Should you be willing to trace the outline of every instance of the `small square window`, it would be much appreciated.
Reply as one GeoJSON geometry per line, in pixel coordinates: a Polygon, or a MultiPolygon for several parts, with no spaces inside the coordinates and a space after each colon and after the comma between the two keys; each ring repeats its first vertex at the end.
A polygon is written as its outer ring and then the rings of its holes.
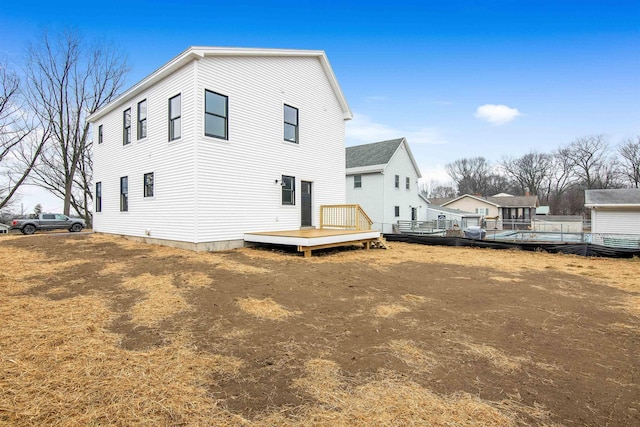
{"type": "Polygon", "coordinates": [[[125,110],[123,114],[123,145],[127,145],[127,144],[131,143],[131,109],[130,108],[126,110],[125,110]]]}
{"type": "Polygon", "coordinates": [[[354,188],[361,188],[362,186],[362,176],[360,175],[354,175],[354,188]]]}
{"type": "Polygon", "coordinates": [[[290,176],[286,176],[282,175],[282,205],[295,205],[295,177],[290,176]]]}
{"type": "Polygon", "coordinates": [[[298,109],[285,104],[284,107],[284,140],[295,143],[299,143],[298,113],[298,109]]]}
{"type": "Polygon", "coordinates": [[[205,89],[205,135],[227,140],[228,138],[228,97],[205,89]]]}
{"type": "Polygon", "coordinates": [[[394,209],[394,213],[395,217],[399,217],[400,215],[400,208],[399,206],[395,206],[394,209]]]}
{"type": "Polygon", "coordinates": [[[144,174],[144,179],[143,183],[144,187],[144,197],[153,197],[154,195],[154,173],[152,172],[144,174]]]}
{"type": "Polygon", "coordinates": [[[395,175],[395,188],[398,188],[399,190],[399,185],[400,179],[399,175],[395,175]]]}

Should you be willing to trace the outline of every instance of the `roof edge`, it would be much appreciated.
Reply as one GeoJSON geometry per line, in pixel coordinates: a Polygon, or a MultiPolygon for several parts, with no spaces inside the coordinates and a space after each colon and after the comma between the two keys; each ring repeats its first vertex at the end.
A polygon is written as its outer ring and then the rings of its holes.
{"type": "Polygon", "coordinates": [[[208,56],[235,56],[294,57],[317,57],[327,77],[342,110],[344,120],[351,120],[353,116],[324,50],[315,50],[278,49],[262,48],[245,48],[213,47],[191,46],[121,94],[115,99],[86,118],[91,124],[136,96],[141,92],[155,84],[173,72],[194,60],[204,58],[208,56]]]}

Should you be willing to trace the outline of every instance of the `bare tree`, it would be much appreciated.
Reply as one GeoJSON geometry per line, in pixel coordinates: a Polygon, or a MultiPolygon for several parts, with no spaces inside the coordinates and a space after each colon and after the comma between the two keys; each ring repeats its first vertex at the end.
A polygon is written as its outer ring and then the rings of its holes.
{"type": "Polygon", "coordinates": [[[621,157],[620,168],[621,173],[624,178],[629,181],[629,182],[633,188],[640,188],[640,136],[637,137],[628,139],[622,142],[618,149],[618,153],[621,157]]]}
{"type": "Polygon", "coordinates": [[[68,216],[71,206],[90,223],[91,217],[90,212],[91,188],[90,184],[92,167],[88,153],[89,142],[89,126],[85,118],[115,98],[128,72],[125,59],[114,50],[104,46],[88,47],[77,34],[67,31],[52,37],[45,33],[38,44],[29,46],[26,72],[30,106],[44,122],[52,124],[52,143],[43,150],[40,163],[35,167],[33,182],[64,200],[63,209],[68,216]]]}
{"type": "Polygon", "coordinates": [[[451,182],[441,183],[440,181],[432,179],[430,181],[422,183],[420,187],[420,190],[423,195],[428,198],[451,198],[456,196],[456,190],[455,185],[451,182]]]}
{"type": "Polygon", "coordinates": [[[592,136],[581,137],[576,139],[567,147],[569,156],[572,162],[572,168],[573,172],[585,189],[599,189],[614,188],[619,186],[618,177],[618,169],[617,160],[611,156],[609,146],[604,135],[590,135],[592,136]]]}
{"type": "Polygon", "coordinates": [[[474,158],[467,158],[459,159],[445,166],[447,172],[458,188],[458,194],[485,194],[487,190],[488,177],[492,174],[492,167],[483,156],[474,158]]]}
{"type": "Polygon", "coordinates": [[[570,213],[563,206],[563,196],[569,188],[571,188],[576,179],[573,173],[573,162],[568,148],[564,147],[554,151],[551,155],[552,164],[548,179],[545,184],[545,196],[541,203],[547,203],[550,207],[551,213],[556,214],[566,214],[570,213]]]}
{"type": "Polygon", "coordinates": [[[516,183],[522,193],[529,193],[541,197],[546,189],[544,185],[548,180],[553,164],[551,155],[533,151],[518,158],[506,158],[501,162],[501,166],[507,176],[516,183]]]}
{"type": "Polygon", "coordinates": [[[9,207],[20,187],[26,180],[37,161],[49,135],[48,128],[39,124],[37,118],[31,117],[25,105],[21,90],[20,80],[15,72],[9,71],[5,65],[0,64],[0,168],[3,178],[0,182],[0,209],[9,207]]]}

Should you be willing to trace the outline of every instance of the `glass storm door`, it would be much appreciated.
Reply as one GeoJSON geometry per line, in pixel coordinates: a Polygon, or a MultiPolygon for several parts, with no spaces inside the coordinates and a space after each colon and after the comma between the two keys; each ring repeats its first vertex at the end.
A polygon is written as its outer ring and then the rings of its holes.
{"type": "Polygon", "coordinates": [[[312,226],[312,183],[307,181],[302,181],[301,184],[302,191],[301,196],[301,227],[307,227],[312,226]]]}

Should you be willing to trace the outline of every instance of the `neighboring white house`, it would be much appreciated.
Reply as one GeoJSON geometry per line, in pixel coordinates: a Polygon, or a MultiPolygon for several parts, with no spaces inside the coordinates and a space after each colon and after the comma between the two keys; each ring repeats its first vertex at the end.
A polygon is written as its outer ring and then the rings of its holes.
{"type": "Polygon", "coordinates": [[[345,203],[345,123],[352,115],[324,51],[191,47],[131,88],[115,100],[89,117],[93,130],[95,200],[94,231],[142,238],[147,241],[202,250],[219,250],[243,246],[243,233],[298,229],[302,226],[318,226],[320,205],[345,203]]]}
{"type": "Polygon", "coordinates": [[[397,139],[350,147],[346,147],[346,198],[348,204],[359,204],[365,211],[374,223],[372,227],[385,233],[392,233],[394,224],[399,221],[426,220],[426,201],[419,196],[418,180],[422,176],[405,138],[397,139]]]}
{"type": "MultiPolygon", "coordinates": [[[[598,189],[594,190],[585,190],[585,206],[591,210],[591,221],[592,243],[605,244],[616,239],[625,239],[629,237],[635,242],[632,246],[637,247],[640,240],[640,189],[598,189]]],[[[626,246],[618,244],[611,244],[611,246],[626,246]]]]}

